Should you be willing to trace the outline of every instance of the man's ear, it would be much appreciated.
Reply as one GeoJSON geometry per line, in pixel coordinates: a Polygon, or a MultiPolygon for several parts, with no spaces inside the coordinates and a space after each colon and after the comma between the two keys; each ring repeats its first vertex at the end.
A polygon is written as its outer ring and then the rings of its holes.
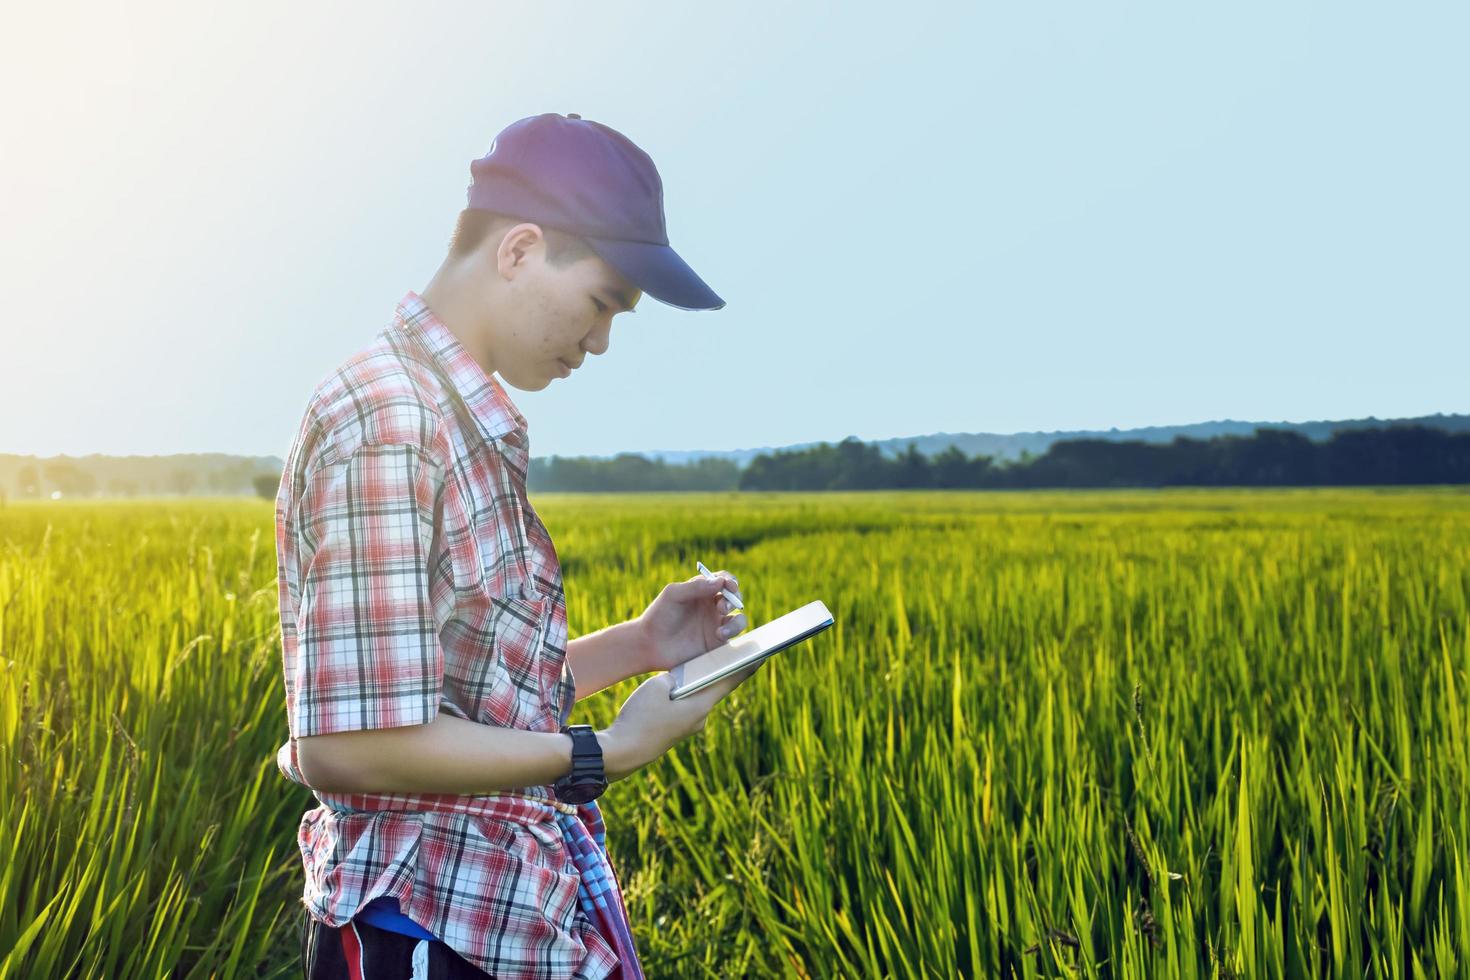
{"type": "Polygon", "coordinates": [[[537,250],[544,253],[545,245],[544,234],[537,224],[526,222],[511,227],[503,236],[496,254],[496,267],[504,279],[511,280],[521,271],[525,269],[532,259],[541,257],[537,250]]]}

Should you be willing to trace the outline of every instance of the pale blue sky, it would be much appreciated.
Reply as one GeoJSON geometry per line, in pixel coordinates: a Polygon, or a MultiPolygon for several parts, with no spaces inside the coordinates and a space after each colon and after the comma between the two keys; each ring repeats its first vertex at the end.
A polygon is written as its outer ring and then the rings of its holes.
{"type": "Polygon", "coordinates": [[[33,4],[11,16],[0,64],[6,149],[0,159],[0,280],[7,306],[0,349],[0,453],[229,451],[284,456],[313,385],[385,326],[404,291],[422,289],[441,259],[475,159],[510,121],[544,111],[575,112],[618,128],[649,152],[662,172],[671,242],[729,303],[721,312],[682,312],[645,298],[637,314],[616,319],[609,353],[537,394],[508,389],[527,418],[535,455],[741,447],[935,432],[1124,427],[1229,418],[1289,421],[1470,411],[1470,238],[1464,5],[1126,4],[271,3],[33,4]]]}

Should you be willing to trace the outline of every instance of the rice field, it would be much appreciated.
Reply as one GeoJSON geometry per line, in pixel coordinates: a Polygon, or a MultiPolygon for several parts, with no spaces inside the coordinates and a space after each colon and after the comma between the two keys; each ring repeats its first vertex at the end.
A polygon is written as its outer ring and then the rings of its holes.
{"type": "MultiPolygon", "coordinates": [[[[752,625],[821,598],[837,625],[765,666],[713,714],[706,730],[603,796],[610,841],[650,977],[1450,977],[1470,974],[1470,565],[1470,492],[1453,489],[534,496],[562,556],[573,637],[638,614],[664,583],[695,575],[695,560],[739,575],[752,625]]],[[[0,977],[298,977],[301,873],[294,830],[314,798],[278,775],[272,755],[287,735],[279,648],[271,504],[265,500],[10,503],[0,519],[0,977]]],[[[579,704],[579,720],[606,725],[635,680],[579,704]]]]}

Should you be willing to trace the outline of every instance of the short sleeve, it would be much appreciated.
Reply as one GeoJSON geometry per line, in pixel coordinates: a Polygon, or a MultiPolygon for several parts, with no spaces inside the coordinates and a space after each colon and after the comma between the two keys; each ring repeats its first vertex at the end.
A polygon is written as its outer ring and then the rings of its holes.
{"type": "Polygon", "coordinates": [[[313,475],[302,499],[298,522],[302,573],[296,628],[297,646],[294,675],[294,707],[289,724],[294,738],[345,731],[399,727],[428,723],[437,716],[443,682],[443,656],[430,597],[429,574],[436,515],[444,480],[444,469],[424,446],[363,444],[349,456],[325,465],[313,475]]]}

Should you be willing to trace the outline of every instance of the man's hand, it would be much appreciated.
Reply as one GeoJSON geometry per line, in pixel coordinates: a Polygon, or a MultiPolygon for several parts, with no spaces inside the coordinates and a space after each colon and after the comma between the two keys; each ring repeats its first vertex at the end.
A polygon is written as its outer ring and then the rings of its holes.
{"type": "Polygon", "coordinates": [[[760,660],[680,700],[671,699],[672,675],[667,672],[656,674],[641,683],[624,703],[612,725],[597,733],[604,755],[604,768],[609,781],[619,781],[658,758],[680,741],[692,734],[703,731],[711,709],[737,686],[756,672],[766,661],[760,660]]]}
{"type": "Polygon", "coordinates": [[[730,616],[731,604],[721,594],[721,588],[727,588],[743,602],[744,598],[733,575],[720,570],[712,580],[699,574],[685,581],[667,584],[636,621],[642,633],[649,654],[648,669],[666,671],[691,658],[721,645],[745,628],[747,621],[742,611],[730,616]]]}

